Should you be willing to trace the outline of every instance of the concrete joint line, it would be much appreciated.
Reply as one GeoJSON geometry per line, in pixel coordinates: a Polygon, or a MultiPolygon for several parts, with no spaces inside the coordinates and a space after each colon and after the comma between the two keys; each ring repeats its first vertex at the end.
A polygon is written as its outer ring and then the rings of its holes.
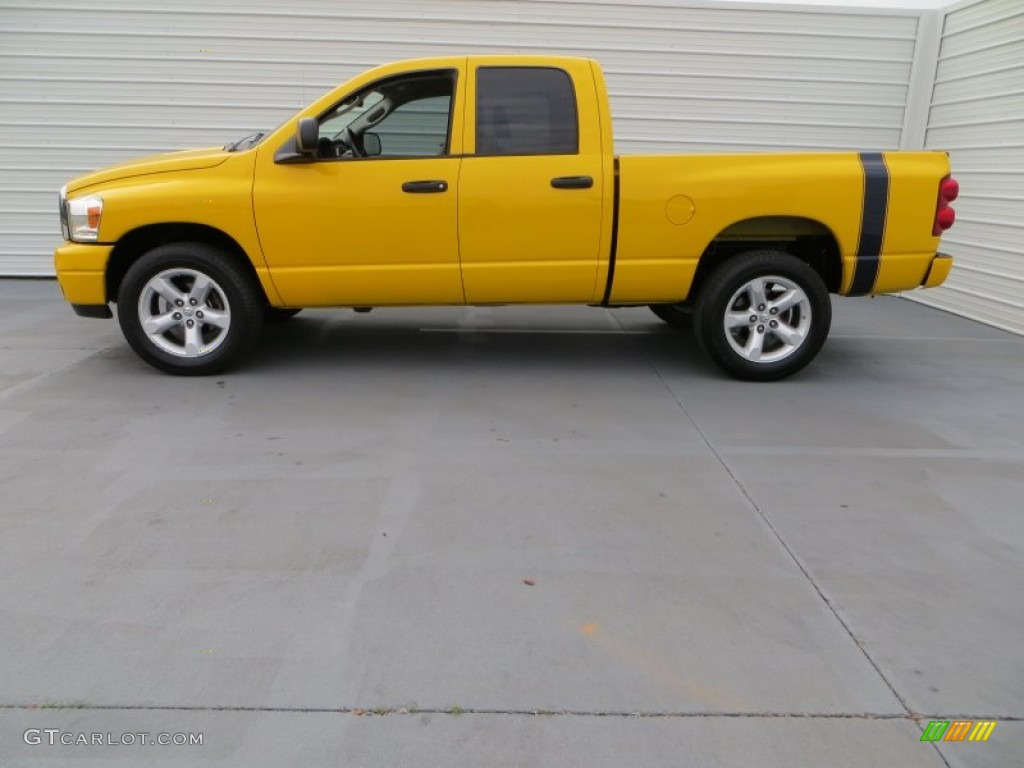
{"type": "MultiPolygon", "coordinates": [[[[802,712],[678,711],[580,710],[565,709],[551,710],[541,708],[511,709],[483,708],[386,706],[348,707],[276,707],[234,706],[98,704],[44,706],[17,704],[0,704],[0,710],[49,711],[63,710],[181,712],[204,712],[346,714],[368,716],[407,716],[424,714],[457,716],[466,715],[495,716],[533,716],[611,718],[711,719],[715,718],[781,720],[793,719],[806,720],[885,720],[918,722],[944,718],[939,714],[852,712],[802,712]]],[[[995,720],[1001,722],[1024,722],[1024,715],[958,713],[957,718],[967,720],[995,720]]]]}
{"type": "Polygon", "coordinates": [[[787,543],[769,518],[744,485],[731,467],[687,409],[682,401],[672,390],[653,361],[648,359],[648,363],[669,396],[675,403],[685,418],[695,429],[705,445],[725,471],[735,486],[755,513],[760,516],[778,542],[861,653],[882,680],[908,716],[913,716],[906,701],[895,688],[863,646],[852,630],[797,556],[787,543]]]}

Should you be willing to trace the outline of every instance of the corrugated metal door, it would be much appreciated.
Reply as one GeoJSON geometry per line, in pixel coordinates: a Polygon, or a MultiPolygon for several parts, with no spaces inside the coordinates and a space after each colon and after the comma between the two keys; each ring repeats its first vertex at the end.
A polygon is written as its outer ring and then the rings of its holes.
{"type": "Polygon", "coordinates": [[[919,22],[919,11],[809,10],[786,6],[742,7],[670,0],[459,0],[363,2],[315,0],[218,0],[178,5],[127,0],[0,0],[0,274],[52,274],[51,251],[60,236],[55,211],[56,191],[69,177],[134,156],[193,146],[223,144],[251,132],[275,126],[318,95],[361,70],[392,59],[468,52],[562,53],[597,57],[607,70],[620,152],[688,152],[790,149],[899,148],[919,22]]]}
{"type": "Polygon", "coordinates": [[[956,257],[954,269],[945,286],[935,290],[910,294],[910,298],[1019,333],[1024,333],[1024,4],[1019,0],[984,0],[952,10],[946,15],[926,137],[926,147],[949,150],[955,175],[961,183],[961,198],[954,206],[958,212],[957,225],[943,238],[943,247],[956,257]]]}

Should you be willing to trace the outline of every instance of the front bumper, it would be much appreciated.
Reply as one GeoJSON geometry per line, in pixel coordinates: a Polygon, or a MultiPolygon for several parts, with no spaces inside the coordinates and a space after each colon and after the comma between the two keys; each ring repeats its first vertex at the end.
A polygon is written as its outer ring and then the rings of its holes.
{"type": "Polygon", "coordinates": [[[59,285],[66,300],[73,305],[91,306],[106,305],[109,300],[106,294],[105,273],[107,263],[113,246],[100,244],[83,244],[67,242],[55,250],[54,261],[59,285]]]}

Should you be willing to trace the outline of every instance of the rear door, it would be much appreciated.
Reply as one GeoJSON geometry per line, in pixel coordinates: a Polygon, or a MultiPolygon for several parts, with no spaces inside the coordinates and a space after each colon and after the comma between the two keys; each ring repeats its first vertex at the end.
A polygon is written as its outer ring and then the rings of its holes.
{"type": "Polygon", "coordinates": [[[467,97],[468,118],[459,183],[459,246],[465,295],[467,303],[586,302],[595,300],[601,255],[604,188],[602,148],[594,78],[587,60],[567,61],[561,66],[525,66],[522,58],[470,57],[467,97]]]}

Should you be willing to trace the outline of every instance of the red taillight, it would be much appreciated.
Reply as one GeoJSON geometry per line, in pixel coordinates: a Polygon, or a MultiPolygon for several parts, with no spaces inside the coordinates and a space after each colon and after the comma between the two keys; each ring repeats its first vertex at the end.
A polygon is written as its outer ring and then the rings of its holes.
{"type": "Polygon", "coordinates": [[[949,204],[957,198],[959,193],[959,183],[950,176],[946,176],[940,183],[933,229],[933,236],[938,236],[953,226],[955,219],[955,211],[949,204]]]}
{"type": "Polygon", "coordinates": [[[938,211],[936,217],[936,226],[940,231],[944,231],[950,228],[955,223],[955,210],[948,206],[938,211]]]}

